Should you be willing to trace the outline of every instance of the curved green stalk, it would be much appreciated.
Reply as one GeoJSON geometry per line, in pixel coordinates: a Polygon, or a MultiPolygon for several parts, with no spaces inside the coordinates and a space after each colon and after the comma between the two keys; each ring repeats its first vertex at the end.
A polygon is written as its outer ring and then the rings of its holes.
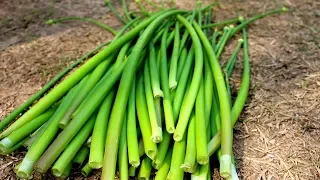
{"type": "MultiPolygon", "coordinates": [[[[59,84],[51,91],[47,95],[42,98],[29,110],[14,123],[8,128],[0,134],[0,139],[1,139],[9,134],[13,131],[41,114],[50,107],[56,102],[86,75],[116,50],[132,39],[137,35],[147,26],[155,19],[159,16],[158,12],[157,14],[142,22],[130,31],[117,39],[118,40],[113,42],[108,46],[102,50],[80,67],[71,74],[63,81],[59,84]]],[[[12,121],[16,117],[25,109],[29,106],[37,99],[43,95],[49,89],[62,77],[70,70],[81,62],[87,57],[93,53],[83,58],[80,62],[80,58],[76,63],[71,65],[70,68],[65,70],[65,73],[61,73],[59,77],[49,85],[44,89],[39,92],[26,102],[26,103],[19,107],[19,112],[18,110],[14,111],[14,114],[7,118],[2,125],[4,127],[12,121]]],[[[178,10],[173,13],[181,13],[184,11],[178,11],[178,10]]],[[[123,29],[127,29],[126,25],[123,29]]]]}
{"type": "MultiPolygon", "coordinates": [[[[205,69],[204,76],[204,82],[205,100],[205,109],[206,127],[209,128],[210,122],[211,109],[213,101],[213,95],[214,91],[213,88],[217,89],[216,88],[214,84],[213,75],[210,65],[209,59],[206,53],[204,56],[205,67],[203,68],[205,69]]],[[[209,140],[210,136],[207,136],[207,140],[209,140]]]]}
{"type": "Polygon", "coordinates": [[[221,32],[217,30],[215,30],[211,39],[211,43],[212,47],[216,53],[217,50],[217,40],[218,38],[221,34],[221,32]]]}
{"type": "Polygon", "coordinates": [[[226,31],[226,36],[224,38],[220,39],[220,41],[217,46],[217,52],[216,56],[218,60],[219,59],[226,44],[228,40],[228,38],[230,35],[234,27],[233,26],[233,25],[228,26],[230,27],[225,27],[225,29],[227,32],[226,31]]]}
{"type": "Polygon", "coordinates": [[[161,47],[160,51],[161,51],[160,71],[160,79],[161,87],[163,91],[164,96],[163,99],[163,105],[165,117],[165,121],[166,129],[170,134],[174,133],[175,129],[172,108],[172,104],[171,100],[170,93],[168,78],[167,56],[167,49],[166,45],[167,39],[168,29],[167,27],[162,37],[161,43],[161,47]]]}
{"type": "Polygon", "coordinates": [[[186,152],[184,162],[181,166],[181,168],[183,168],[185,172],[193,173],[194,168],[196,165],[196,156],[197,152],[196,147],[196,134],[195,117],[193,113],[189,122],[188,128],[187,139],[186,152]]]}
{"type": "Polygon", "coordinates": [[[162,165],[156,173],[155,178],[155,180],[166,180],[170,167],[171,163],[172,155],[172,149],[170,149],[167,153],[164,161],[162,165]]]}
{"type": "Polygon", "coordinates": [[[143,83],[143,78],[141,75],[137,82],[136,95],[136,103],[138,119],[143,139],[146,156],[147,155],[150,159],[154,159],[157,154],[157,148],[156,144],[152,141],[150,137],[152,136],[151,127],[149,118],[148,114],[148,110],[143,83]]]}
{"type": "Polygon", "coordinates": [[[175,31],[174,42],[172,55],[170,61],[171,65],[170,63],[169,78],[169,88],[171,91],[176,88],[177,84],[177,67],[179,55],[180,39],[180,29],[179,22],[176,22],[175,27],[175,31]]]}
{"type": "Polygon", "coordinates": [[[103,23],[97,21],[90,18],[79,17],[75,16],[69,16],[71,17],[66,17],[58,19],[51,19],[46,22],[46,24],[50,24],[48,25],[64,22],[64,21],[77,20],[91,23],[108,31],[114,35],[118,34],[117,33],[114,29],[107,25],[103,23]]]}
{"type": "Polygon", "coordinates": [[[126,21],[130,21],[128,22],[132,21],[132,19],[129,14],[128,10],[128,6],[127,5],[126,0],[122,0],[124,14],[126,19],[128,20],[126,21]]]}
{"type": "Polygon", "coordinates": [[[239,25],[234,28],[230,34],[229,37],[230,38],[236,33],[241,30],[247,25],[257,20],[267,16],[275,14],[284,12],[288,11],[288,9],[284,7],[283,8],[276,10],[270,11],[263,14],[258,15],[247,20],[243,22],[239,25]]]}
{"type": "Polygon", "coordinates": [[[182,104],[186,89],[187,85],[188,77],[193,73],[190,73],[194,62],[195,56],[194,58],[195,50],[194,45],[192,45],[188,53],[186,61],[180,77],[178,81],[179,82],[176,91],[176,93],[173,100],[173,112],[175,123],[177,122],[177,119],[179,115],[180,109],[182,104]]]}
{"type": "Polygon", "coordinates": [[[129,179],[128,170],[129,169],[128,164],[127,144],[127,113],[124,118],[124,122],[123,123],[120,137],[119,150],[118,156],[119,166],[119,179],[122,180],[127,180],[129,179]]]}
{"type": "MultiPolygon", "coordinates": [[[[175,141],[180,141],[185,133],[192,110],[195,103],[196,98],[200,84],[202,74],[203,62],[203,54],[202,49],[198,48],[195,48],[195,64],[194,73],[191,84],[186,101],[183,103],[179,114],[179,119],[176,128],[176,130],[173,137],[175,141]]],[[[186,19],[179,15],[177,17],[179,21],[183,23],[189,32],[193,41],[194,48],[195,47],[200,47],[202,46],[199,38],[196,32],[192,26],[186,19]]]]}
{"type": "Polygon", "coordinates": [[[232,19],[220,22],[218,22],[211,24],[207,24],[200,27],[203,29],[211,28],[215,27],[219,27],[227,25],[232,24],[239,22],[239,18],[234,18],[232,19]]]}
{"type": "Polygon", "coordinates": [[[150,177],[152,169],[151,163],[152,161],[149,157],[145,156],[143,160],[142,161],[142,162],[138,176],[138,180],[148,180],[150,177]]]}
{"type": "Polygon", "coordinates": [[[153,142],[158,143],[162,141],[162,131],[161,124],[158,124],[159,120],[156,112],[154,100],[152,92],[151,81],[150,83],[149,65],[148,61],[146,61],[144,67],[144,75],[143,73],[144,81],[144,85],[145,93],[147,104],[147,108],[150,121],[152,134],[151,139],[153,142]]]}
{"type": "Polygon", "coordinates": [[[148,14],[147,10],[145,8],[142,4],[140,0],[135,0],[136,4],[138,4],[138,5],[140,9],[144,14],[148,14]]]}
{"type": "Polygon", "coordinates": [[[228,62],[224,69],[225,69],[225,70],[227,73],[227,77],[230,78],[234,68],[236,60],[236,58],[238,54],[243,43],[243,39],[239,39],[238,42],[238,43],[235,49],[228,62]]]}
{"type": "Polygon", "coordinates": [[[186,47],[184,46],[182,50],[178,61],[177,70],[177,75],[176,79],[179,81],[183,70],[187,59],[188,52],[186,47]]]}
{"type": "Polygon", "coordinates": [[[124,24],[127,24],[127,20],[126,22],[123,18],[112,5],[110,1],[111,0],[106,0],[106,3],[109,8],[114,14],[118,19],[119,20],[124,24]]]}
{"type": "Polygon", "coordinates": [[[73,162],[79,164],[81,167],[83,163],[84,163],[88,156],[90,151],[90,148],[84,145],[85,146],[82,146],[80,150],[77,153],[73,160],[73,162]]]}
{"type": "Polygon", "coordinates": [[[148,45],[149,51],[149,65],[151,81],[152,89],[154,98],[156,98],[163,97],[163,93],[160,87],[160,83],[159,67],[157,67],[156,57],[155,48],[153,43],[149,43],[149,47],[148,45]]]}
{"type": "MultiPolygon", "coordinates": [[[[95,121],[96,119],[96,115],[92,115],[90,118],[77,134],[63,152],[52,167],[52,173],[57,176],[61,176],[67,167],[69,163],[71,163],[73,158],[74,158],[82,146],[86,141],[90,135],[94,126],[95,121]]],[[[51,166],[51,164],[45,164],[48,162],[43,162],[41,157],[40,159],[37,163],[37,169],[41,172],[45,172],[46,170],[41,168],[48,165],[51,166]]]]}
{"type": "MultiPolygon", "coordinates": [[[[85,60],[90,56],[103,47],[110,43],[111,42],[107,42],[100,45],[93,50],[89,52],[85,55],[77,60],[65,69],[46,84],[41,90],[36,93],[31,97],[24,103],[17,108],[5,118],[4,119],[0,121],[0,132],[27,108],[31,105],[38,99],[41,97],[49,90],[63,77],[71,70],[85,60]]],[[[16,129],[22,126],[24,123],[20,124],[22,125],[11,125],[6,132],[1,133],[0,138],[1,139],[16,129]],[[12,126],[17,126],[15,127],[10,127],[12,126]]],[[[28,119],[33,119],[38,115],[36,115],[32,117],[34,118],[30,118],[28,119]]],[[[72,87],[71,85],[68,90],[72,87]]]]}
{"type": "Polygon", "coordinates": [[[200,88],[199,89],[196,101],[195,110],[195,118],[196,142],[197,162],[202,165],[204,165],[208,163],[209,162],[209,158],[207,150],[207,144],[206,129],[207,131],[206,124],[206,111],[205,92],[203,78],[201,78],[200,88]]]}
{"type": "Polygon", "coordinates": [[[193,25],[202,41],[202,43],[209,58],[213,75],[215,81],[220,102],[220,113],[222,125],[222,139],[221,148],[222,154],[220,164],[220,173],[222,177],[226,178],[230,176],[231,170],[231,162],[232,148],[233,136],[231,118],[229,99],[227,91],[225,85],[224,76],[220,67],[219,62],[211,46],[209,41],[204,34],[199,26],[193,21],[193,25]]]}
{"type": "Polygon", "coordinates": [[[107,96],[101,104],[100,108],[99,109],[94,127],[91,139],[89,160],[88,162],[90,166],[94,169],[98,169],[102,167],[103,162],[103,158],[105,146],[105,141],[107,130],[107,125],[113,102],[115,94],[115,89],[109,92],[107,96]]]}
{"type": "Polygon", "coordinates": [[[130,93],[127,108],[128,109],[127,116],[128,114],[127,125],[127,136],[128,150],[128,154],[129,164],[136,168],[140,165],[139,146],[138,142],[137,131],[136,126],[137,128],[136,121],[136,99],[135,101],[136,95],[135,96],[136,90],[136,78],[133,79],[133,84],[130,93]]]}

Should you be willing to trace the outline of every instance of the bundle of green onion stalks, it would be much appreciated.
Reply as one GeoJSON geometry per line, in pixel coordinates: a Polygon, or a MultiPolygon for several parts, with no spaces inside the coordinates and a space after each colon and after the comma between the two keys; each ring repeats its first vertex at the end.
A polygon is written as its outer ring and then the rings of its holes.
{"type": "MultiPolygon", "coordinates": [[[[227,179],[238,179],[232,148],[233,140],[233,128],[245,104],[248,95],[250,80],[250,69],[246,25],[265,16],[286,11],[285,8],[268,12],[249,19],[239,18],[212,23],[212,5],[201,7],[198,3],[193,11],[161,8],[159,12],[147,12],[138,0],[142,13],[128,13],[126,9],[124,18],[114,11],[124,24],[123,28],[118,32],[103,24],[90,20],[96,24],[103,27],[116,35],[113,40],[100,46],[77,61],[52,80],[26,102],[1,121],[0,126],[0,152],[6,155],[23,148],[27,151],[23,159],[15,168],[16,175],[20,178],[31,178],[34,170],[45,174],[50,170],[53,175],[62,178],[68,177],[73,167],[80,167],[83,175],[88,176],[93,170],[102,168],[101,180],[113,180],[119,171],[119,178],[125,180],[134,177],[141,179],[155,178],[156,180],[169,179],[211,179],[211,169],[214,158],[220,161],[220,176],[227,179]],[[241,64],[242,73],[241,82],[235,97],[231,98],[231,87],[229,81],[236,64],[241,64]],[[224,47],[231,41],[237,41],[237,45],[228,61],[224,63],[220,62],[224,47]],[[236,62],[240,51],[242,51],[241,63],[236,62]],[[66,73],[73,69],[75,70],[62,80],[66,73]]],[[[58,21],[51,19],[50,23],[58,21]]],[[[109,8],[113,6],[108,2],[109,8]]]]}

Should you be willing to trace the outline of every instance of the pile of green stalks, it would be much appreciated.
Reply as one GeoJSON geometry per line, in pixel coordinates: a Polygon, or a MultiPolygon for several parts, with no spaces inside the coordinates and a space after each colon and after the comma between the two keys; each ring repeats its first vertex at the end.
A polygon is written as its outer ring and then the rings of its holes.
{"type": "Polygon", "coordinates": [[[101,180],[114,180],[118,171],[120,179],[126,180],[130,177],[161,180],[167,179],[178,180],[185,179],[211,180],[213,160],[218,159],[220,163],[220,176],[227,179],[238,179],[232,147],[233,143],[233,128],[243,109],[248,95],[250,80],[250,68],[248,50],[247,25],[265,16],[287,11],[286,8],[271,11],[248,19],[241,17],[219,22],[213,22],[213,4],[202,7],[199,1],[192,11],[169,9],[164,6],[159,7],[150,1],[142,2],[136,1],[141,10],[129,13],[125,0],[123,0],[124,16],[120,15],[107,0],[107,5],[124,24],[121,30],[117,31],[106,25],[88,18],[70,17],[48,21],[48,24],[57,23],[68,20],[80,20],[93,23],[115,34],[114,40],[101,45],[81,58],[57,76],[27,101],[0,122],[0,153],[7,155],[19,149],[27,149],[24,159],[13,169],[19,178],[31,178],[34,170],[44,174],[50,170],[53,175],[60,178],[67,178],[75,167],[80,168],[83,175],[88,176],[94,169],[102,169],[101,180]],[[229,81],[236,65],[242,65],[242,74],[240,87],[236,88],[231,86],[229,81]],[[225,48],[232,40],[238,44],[227,62],[222,64],[221,56],[225,48]],[[157,10],[147,11],[146,3],[153,5],[157,10]],[[71,70],[71,74],[61,80],[71,70]],[[242,59],[241,63],[236,61],[242,59]]]}

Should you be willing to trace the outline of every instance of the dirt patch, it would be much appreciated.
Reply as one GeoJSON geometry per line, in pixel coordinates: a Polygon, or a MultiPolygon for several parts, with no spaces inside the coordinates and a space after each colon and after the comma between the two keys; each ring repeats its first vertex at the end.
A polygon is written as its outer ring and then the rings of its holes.
{"type": "MultiPolygon", "coordinates": [[[[319,3],[311,0],[301,1],[296,0],[276,1],[250,1],[229,0],[221,2],[221,9],[215,8],[215,15],[218,20],[234,17],[240,15],[247,17],[271,9],[286,6],[291,10],[285,14],[272,16],[258,21],[249,26],[249,41],[252,82],[250,96],[245,109],[235,129],[234,148],[239,175],[244,179],[320,179],[320,101],[320,75],[319,71],[320,67],[320,40],[319,3]]],[[[55,18],[70,15],[77,15],[96,18],[112,26],[120,25],[110,13],[101,0],[79,2],[74,0],[64,1],[22,1],[15,0],[8,2],[0,2],[0,62],[0,116],[4,116],[24,101],[47,82],[65,66],[97,45],[111,38],[110,34],[100,29],[87,24],[74,22],[60,25],[48,26],[42,23],[49,18],[55,18]],[[31,14],[32,18],[27,17],[31,14]]],[[[16,179],[12,169],[22,156],[18,153],[14,156],[0,157],[0,179],[16,179]]],[[[232,82],[236,87],[240,82],[241,69],[236,69],[232,82]]],[[[176,0],[178,7],[191,9],[192,5],[181,0],[176,0]]],[[[233,52],[231,43],[222,57],[226,58],[233,52]]],[[[93,175],[90,179],[99,179],[99,172],[93,175]]],[[[74,179],[82,179],[79,174],[73,174],[74,179]]],[[[41,178],[54,179],[48,174],[41,178]]]]}

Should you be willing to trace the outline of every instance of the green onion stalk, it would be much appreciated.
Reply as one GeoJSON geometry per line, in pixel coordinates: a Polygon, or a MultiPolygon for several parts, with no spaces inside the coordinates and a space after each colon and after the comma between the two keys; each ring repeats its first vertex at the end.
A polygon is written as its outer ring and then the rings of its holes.
{"type": "MultiPolygon", "coordinates": [[[[198,48],[195,48],[195,63],[194,74],[192,80],[190,89],[188,93],[187,100],[183,103],[179,114],[179,118],[177,123],[176,130],[173,137],[175,141],[179,141],[182,139],[188,124],[193,107],[195,103],[196,98],[200,84],[202,74],[203,62],[203,54],[202,49],[198,48]]],[[[196,32],[190,23],[183,17],[179,15],[178,14],[177,19],[181,22],[181,24],[182,22],[189,32],[191,37],[192,38],[194,47],[201,47],[201,42],[196,32]]]]}
{"type": "Polygon", "coordinates": [[[129,169],[128,165],[127,142],[127,113],[124,118],[125,118],[123,123],[121,133],[119,147],[118,162],[119,160],[119,174],[120,180],[125,180],[129,179],[129,169]]]}
{"type": "Polygon", "coordinates": [[[138,119],[143,139],[145,151],[146,155],[151,159],[154,159],[157,154],[157,147],[156,143],[149,137],[152,137],[151,126],[148,113],[147,101],[146,100],[144,87],[143,82],[143,78],[141,75],[138,79],[136,91],[136,103],[138,119]]]}
{"type": "Polygon", "coordinates": [[[111,90],[107,96],[102,103],[100,108],[99,109],[93,131],[91,141],[91,145],[89,159],[89,165],[94,169],[98,169],[102,167],[103,162],[103,158],[105,146],[105,141],[107,126],[109,116],[115,93],[115,90],[111,90]]]}
{"type": "Polygon", "coordinates": [[[141,180],[148,180],[150,177],[152,169],[152,164],[151,166],[152,160],[147,156],[146,155],[142,161],[140,169],[138,176],[138,179],[141,180]]]}
{"type": "Polygon", "coordinates": [[[140,165],[139,145],[137,132],[136,117],[136,94],[135,96],[136,90],[136,78],[133,79],[133,84],[130,93],[127,108],[128,109],[127,112],[127,136],[128,154],[129,164],[136,168],[140,165]]]}
{"type": "Polygon", "coordinates": [[[84,163],[88,156],[90,151],[90,148],[84,145],[85,146],[82,146],[80,150],[77,153],[73,160],[73,162],[79,164],[81,167],[83,163],[84,163]]]}
{"type": "Polygon", "coordinates": [[[168,74],[167,55],[167,48],[166,44],[168,36],[168,28],[166,28],[162,36],[161,45],[161,50],[160,48],[161,53],[160,70],[160,77],[161,87],[163,91],[164,96],[163,99],[163,104],[165,119],[166,130],[171,134],[174,133],[175,129],[173,115],[172,104],[170,94],[168,74]]]}
{"type": "Polygon", "coordinates": [[[89,22],[108,31],[114,35],[118,34],[117,33],[114,29],[107,25],[92,19],[88,18],[79,17],[75,16],[69,16],[71,17],[66,17],[58,19],[51,19],[46,22],[46,24],[51,24],[60,23],[64,21],[75,20],[83,21],[85,22],[89,22]]]}

